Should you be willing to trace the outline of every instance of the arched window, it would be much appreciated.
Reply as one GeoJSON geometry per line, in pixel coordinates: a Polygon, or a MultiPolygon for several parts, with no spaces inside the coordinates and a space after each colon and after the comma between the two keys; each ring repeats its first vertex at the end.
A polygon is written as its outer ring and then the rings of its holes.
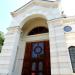
{"type": "Polygon", "coordinates": [[[73,71],[75,74],[75,46],[71,46],[69,47],[69,51],[71,62],[73,71]]]}
{"type": "Polygon", "coordinates": [[[38,27],[33,29],[29,32],[28,36],[29,35],[32,35],[44,33],[48,33],[48,29],[44,27],[38,27]]]}

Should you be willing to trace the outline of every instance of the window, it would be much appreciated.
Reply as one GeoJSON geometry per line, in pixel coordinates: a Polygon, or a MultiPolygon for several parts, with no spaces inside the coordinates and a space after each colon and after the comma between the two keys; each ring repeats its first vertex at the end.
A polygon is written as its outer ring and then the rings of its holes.
{"type": "Polygon", "coordinates": [[[71,62],[73,71],[75,74],[75,46],[71,46],[69,47],[69,51],[71,62]]]}
{"type": "Polygon", "coordinates": [[[38,27],[33,29],[29,32],[28,36],[29,35],[32,35],[44,33],[48,33],[48,29],[44,27],[38,27]]]}
{"type": "Polygon", "coordinates": [[[36,69],[36,63],[34,61],[32,64],[32,71],[35,71],[36,69]]]}
{"type": "Polygon", "coordinates": [[[44,62],[42,58],[44,53],[44,44],[45,43],[41,42],[36,43],[38,42],[33,42],[32,45],[32,75],[36,75],[38,72],[38,75],[43,75],[43,62],[44,62]]]}
{"type": "Polygon", "coordinates": [[[42,71],[43,69],[43,62],[39,62],[39,71],[42,71]]]}
{"type": "Polygon", "coordinates": [[[32,58],[35,58],[42,55],[44,52],[44,43],[33,43],[32,46],[32,58]]]}

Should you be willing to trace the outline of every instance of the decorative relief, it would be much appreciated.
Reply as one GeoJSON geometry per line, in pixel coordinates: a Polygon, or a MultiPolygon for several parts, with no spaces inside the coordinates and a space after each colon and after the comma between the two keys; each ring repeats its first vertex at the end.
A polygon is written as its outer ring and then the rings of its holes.
{"type": "Polygon", "coordinates": [[[71,26],[65,26],[64,29],[65,32],[70,32],[72,30],[71,26]]]}

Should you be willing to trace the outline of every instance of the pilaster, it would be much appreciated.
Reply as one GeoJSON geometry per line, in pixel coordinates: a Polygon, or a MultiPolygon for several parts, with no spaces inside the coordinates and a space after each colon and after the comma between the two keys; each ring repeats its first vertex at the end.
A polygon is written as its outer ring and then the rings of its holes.
{"type": "Polygon", "coordinates": [[[5,35],[5,39],[4,43],[1,54],[0,55],[0,65],[1,69],[0,70],[0,74],[2,74],[6,75],[4,74],[8,75],[6,74],[11,75],[13,68],[14,63],[17,50],[20,36],[21,31],[20,27],[16,26],[17,27],[9,27],[8,30],[7,34],[5,35]]]}
{"type": "Polygon", "coordinates": [[[72,69],[70,59],[69,54],[66,43],[65,38],[64,32],[63,29],[62,21],[60,20],[56,21],[51,22],[53,21],[48,21],[49,34],[50,46],[50,51],[51,55],[50,53],[51,57],[51,75],[72,75],[73,73],[72,74],[72,69]]]}

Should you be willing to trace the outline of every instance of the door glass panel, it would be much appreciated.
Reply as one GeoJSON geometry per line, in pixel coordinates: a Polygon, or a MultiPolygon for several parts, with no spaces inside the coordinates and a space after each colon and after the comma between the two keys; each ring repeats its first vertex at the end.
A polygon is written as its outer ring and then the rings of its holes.
{"type": "Polygon", "coordinates": [[[41,62],[39,62],[39,71],[43,71],[43,63],[41,62]]]}
{"type": "Polygon", "coordinates": [[[43,53],[44,55],[44,43],[40,42],[42,43],[33,43],[32,46],[32,58],[37,58],[37,57],[42,55],[43,53]]]}
{"type": "Polygon", "coordinates": [[[38,75],[43,75],[42,71],[41,73],[40,71],[38,75]]]}
{"type": "Polygon", "coordinates": [[[35,71],[36,69],[36,63],[34,61],[32,64],[32,71],[35,71]]]}

